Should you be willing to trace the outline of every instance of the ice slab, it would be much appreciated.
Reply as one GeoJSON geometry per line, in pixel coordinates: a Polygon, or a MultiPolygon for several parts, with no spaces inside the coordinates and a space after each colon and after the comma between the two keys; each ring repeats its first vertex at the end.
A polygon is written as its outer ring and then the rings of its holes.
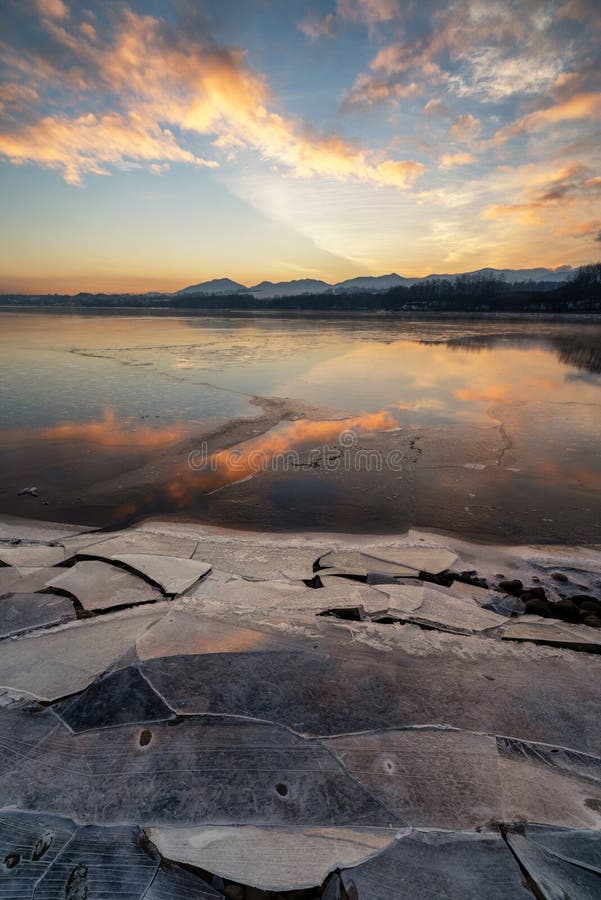
{"type": "Polygon", "coordinates": [[[44,709],[32,705],[23,704],[13,707],[0,708],[0,732],[2,739],[0,758],[0,777],[18,767],[23,759],[44,739],[59,725],[59,719],[48,709],[44,709]]]}
{"type": "Polygon", "coordinates": [[[9,593],[28,593],[40,591],[45,589],[50,580],[56,575],[57,569],[50,567],[20,567],[12,567],[0,568],[0,596],[9,593]]]}
{"type": "MultiPolygon", "coordinates": [[[[77,826],[70,820],[41,813],[29,813],[4,809],[0,813],[0,867],[0,896],[14,900],[27,900],[33,898],[36,886],[60,856],[77,830],[77,826]]],[[[55,894],[55,898],[61,895],[55,894]]]]}
{"type": "Polygon", "coordinates": [[[159,657],[194,655],[228,652],[257,651],[283,646],[284,639],[265,631],[239,626],[233,623],[223,622],[183,611],[173,610],[140,637],[137,643],[138,656],[143,660],[159,657]]]}
{"type": "Polygon", "coordinates": [[[238,541],[217,542],[201,540],[194,554],[194,559],[201,559],[210,562],[214,568],[251,580],[269,581],[284,578],[292,580],[302,580],[314,578],[313,565],[326,552],[328,548],[310,547],[301,544],[297,546],[253,543],[238,541]]]}
{"type": "Polygon", "coordinates": [[[325,575],[337,573],[357,577],[366,577],[371,571],[396,576],[417,576],[418,572],[412,567],[379,560],[369,556],[360,551],[350,550],[346,551],[330,551],[319,559],[320,571],[316,574],[321,574],[322,568],[325,575]]]}
{"type": "Polygon", "coordinates": [[[165,721],[175,718],[175,714],[155,691],[141,674],[137,666],[128,666],[97,679],[78,697],[61,711],[60,715],[64,722],[76,733],[94,729],[112,727],[125,724],[147,723],[165,721]]]}
{"type": "Polygon", "coordinates": [[[202,601],[215,604],[229,614],[262,612],[270,610],[302,609],[305,602],[314,603],[313,595],[316,591],[301,584],[286,582],[257,582],[240,579],[224,582],[218,582],[207,579],[192,590],[188,596],[201,602],[195,605],[202,605],[202,601]]]}
{"type": "Polygon", "coordinates": [[[523,742],[498,738],[504,817],[507,822],[534,822],[542,824],[567,826],[577,828],[601,828],[601,760],[557,748],[557,753],[553,753],[553,748],[531,746],[523,742]],[[556,766],[553,761],[554,755],[559,760],[556,766]]]}
{"type": "Polygon", "coordinates": [[[63,561],[64,557],[64,551],[62,546],[52,546],[40,544],[23,544],[16,546],[8,546],[0,545],[0,560],[8,566],[43,567],[52,567],[63,561]]]}
{"type": "Polygon", "coordinates": [[[414,832],[400,839],[376,857],[354,868],[342,870],[341,877],[348,895],[359,900],[429,900],[441,898],[452,900],[518,900],[531,900],[532,894],[524,883],[518,866],[499,833],[462,833],[414,832]]]}
{"type": "Polygon", "coordinates": [[[501,819],[502,812],[497,747],[495,738],[465,732],[422,728],[335,737],[323,740],[326,745],[333,750],[348,771],[390,810],[413,826],[455,829],[476,829],[501,819]]]}
{"type": "Polygon", "coordinates": [[[484,609],[468,597],[456,597],[452,591],[447,591],[443,588],[432,589],[424,585],[422,602],[415,612],[407,615],[408,620],[462,633],[479,632],[498,627],[508,620],[504,617],[484,609]]]}
{"type": "Polygon", "coordinates": [[[68,525],[34,520],[12,516],[3,515],[0,521],[0,540],[7,541],[15,540],[49,542],[60,541],[64,538],[71,537],[94,529],[84,525],[68,525]]]}
{"type": "Polygon", "coordinates": [[[601,629],[594,628],[579,624],[569,624],[555,619],[539,619],[532,621],[534,617],[524,616],[518,621],[510,623],[504,628],[502,637],[506,640],[525,641],[531,641],[553,645],[557,645],[575,649],[588,647],[592,650],[601,649],[601,629]]]}
{"type": "Polygon", "coordinates": [[[79,622],[52,633],[23,638],[3,644],[0,648],[0,686],[35,696],[46,701],[52,701],[83,690],[125,652],[145,630],[159,619],[161,613],[131,613],[125,617],[79,622]]]}
{"type": "Polygon", "coordinates": [[[35,888],[33,896],[36,900],[56,900],[61,897],[70,900],[81,900],[97,898],[118,898],[122,900],[143,900],[156,875],[160,860],[157,852],[144,838],[140,828],[133,826],[105,828],[90,825],[78,828],[70,843],[65,847],[45,873],[35,888]]]}
{"type": "Polygon", "coordinates": [[[87,546],[81,546],[76,550],[79,555],[87,555],[109,559],[114,556],[134,554],[140,554],[190,559],[193,555],[198,542],[188,538],[133,529],[112,537],[106,537],[98,542],[91,540],[87,546]]]}
{"type": "Polygon", "coordinates": [[[434,547],[406,547],[398,548],[370,547],[364,551],[363,556],[374,561],[372,565],[374,570],[379,571],[378,566],[382,561],[419,572],[423,571],[435,575],[447,570],[459,559],[455,553],[444,548],[434,547]]]}
{"type": "Polygon", "coordinates": [[[76,615],[72,602],[64,597],[50,593],[18,593],[7,596],[0,600],[0,638],[9,637],[38,628],[50,626],[75,619],[76,615]]]}
{"type": "Polygon", "coordinates": [[[312,606],[316,609],[325,609],[335,607],[363,607],[366,613],[386,612],[388,604],[387,594],[365,585],[345,579],[341,579],[333,576],[325,576],[321,577],[323,588],[311,591],[312,596],[307,597],[307,601],[313,601],[312,606]]]}
{"type": "Polygon", "coordinates": [[[524,835],[528,840],[567,862],[588,869],[601,875],[601,832],[595,831],[558,828],[536,825],[528,825],[517,831],[524,835]]]}
{"type": "Polygon", "coordinates": [[[184,592],[211,571],[211,564],[197,560],[187,559],[168,556],[138,553],[134,554],[120,554],[112,554],[111,558],[122,563],[161,587],[164,592],[169,595],[175,595],[184,592]]]}
{"type": "Polygon", "coordinates": [[[522,865],[536,884],[542,896],[547,900],[566,900],[566,898],[577,898],[577,900],[597,900],[601,895],[601,875],[566,861],[554,853],[546,849],[537,842],[530,840],[527,828],[524,834],[508,832],[507,841],[522,865]]]}
{"type": "Polygon", "coordinates": [[[100,561],[79,561],[73,566],[64,570],[47,582],[48,587],[65,591],[74,596],[86,610],[94,611],[107,609],[125,605],[133,605],[150,602],[160,598],[157,590],[142,579],[116,566],[100,561]]]}
{"type": "Polygon", "coordinates": [[[358,664],[352,657],[333,658],[323,653],[286,649],[260,652],[219,653],[191,656],[151,659],[141,663],[141,670],[155,688],[172,708],[181,715],[201,714],[238,715],[286,725],[300,733],[316,735],[336,733],[373,727],[377,719],[379,726],[395,724],[399,688],[371,666],[358,664]]]}
{"type": "Polygon", "coordinates": [[[174,724],[129,725],[72,735],[64,726],[58,727],[0,779],[0,794],[5,804],[29,810],[43,809],[81,821],[107,824],[128,822],[154,826],[163,825],[244,824],[305,827],[321,825],[387,826],[401,824],[364,788],[356,783],[331,752],[317,741],[306,740],[281,727],[246,721],[202,717],[182,720],[174,724]]]}
{"type": "Polygon", "coordinates": [[[143,896],[143,900],[224,900],[223,895],[214,889],[195,873],[190,872],[171,863],[163,861],[149,889],[143,896]]]}
{"type": "Polygon", "coordinates": [[[296,828],[218,827],[211,826],[203,828],[149,828],[149,837],[163,856],[209,871],[227,879],[267,891],[291,891],[320,885],[333,869],[354,866],[379,853],[396,839],[397,829],[339,828],[296,828]]]}
{"type": "Polygon", "coordinates": [[[570,746],[579,751],[601,755],[601,734],[597,726],[601,710],[601,660],[594,656],[538,647],[457,637],[452,644],[421,649],[415,653],[398,649],[386,654],[349,640],[344,628],[344,639],[325,634],[317,651],[271,651],[267,653],[219,653],[145,661],[141,669],[169,705],[182,714],[209,713],[244,715],[284,723],[300,732],[321,735],[403,726],[444,724],[470,731],[512,735],[527,740],[570,746]]]}
{"type": "Polygon", "coordinates": [[[415,585],[401,585],[389,584],[378,586],[377,591],[388,594],[388,612],[395,613],[403,614],[415,612],[421,607],[424,597],[424,585],[420,582],[415,585]]]}

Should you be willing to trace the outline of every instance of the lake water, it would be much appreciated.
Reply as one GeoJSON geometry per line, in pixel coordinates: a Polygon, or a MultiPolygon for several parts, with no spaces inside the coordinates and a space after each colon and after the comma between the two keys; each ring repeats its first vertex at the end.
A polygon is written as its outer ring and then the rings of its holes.
{"type": "Polygon", "coordinates": [[[11,313],[0,313],[0,510],[8,513],[109,526],[155,514],[193,517],[235,527],[351,531],[398,531],[411,526],[457,531],[481,538],[594,543],[601,539],[601,325],[536,321],[416,320],[377,318],[176,317],[159,315],[11,313]],[[39,497],[17,496],[19,489],[38,486],[39,497]],[[207,458],[211,465],[190,465],[190,453],[207,458]],[[280,453],[292,454],[286,465],[275,465],[280,453]],[[236,447],[235,466],[227,450],[236,447]]]}

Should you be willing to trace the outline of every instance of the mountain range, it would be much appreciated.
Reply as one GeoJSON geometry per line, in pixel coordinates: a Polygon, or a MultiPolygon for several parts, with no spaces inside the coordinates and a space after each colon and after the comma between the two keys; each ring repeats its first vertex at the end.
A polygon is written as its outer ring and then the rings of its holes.
{"type": "Polygon", "coordinates": [[[521,283],[530,281],[560,283],[568,281],[575,269],[570,266],[561,266],[557,268],[505,269],[486,268],[464,273],[446,274],[433,274],[421,277],[406,277],[393,273],[387,275],[356,277],[334,284],[315,279],[306,278],[284,282],[262,281],[254,286],[248,287],[229,278],[220,278],[188,286],[176,292],[176,295],[229,295],[241,293],[249,294],[259,299],[325,293],[383,292],[395,287],[409,287],[417,283],[435,279],[451,280],[461,276],[484,277],[499,277],[510,283],[521,283]]]}

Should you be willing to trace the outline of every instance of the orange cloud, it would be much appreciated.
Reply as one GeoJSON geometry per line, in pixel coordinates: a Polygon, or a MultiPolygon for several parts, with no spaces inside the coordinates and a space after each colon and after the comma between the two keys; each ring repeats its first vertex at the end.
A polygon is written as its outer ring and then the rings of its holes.
{"type": "MultiPolygon", "coordinates": [[[[189,462],[180,466],[174,475],[159,491],[167,494],[170,503],[181,507],[189,503],[191,494],[211,493],[224,487],[275,468],[279,460],[286,460],[286,454],[298,448],[320,446],[341,449],[345,446],[353,445],[353,433],[358,436],[372,432],[398,427],[398,421],[387,411],[380,411],[340,420],[325,420],[321,421],[297,420],[277,427],[257,437],[229,449],[215,453],[206,458],[199,452],[197,457],[191,455],[189,462]],[[345,443],[346,436],[351,440],[345,443]]],[[[122,509],[121,514],[127,515],[122,509]]]]}
{"type": "Polygon", "coordinates": [[[561,169],[550,174],[544,174],[538,179],[539,185],[535,188],[527,189],[525,202],[492,205],[482,212],[482,218],[493,220],[511,216],[526,224],[539,224],[542,220],[542,212],[549,207],[568,206],[573,204],[576,198],[588,189],[590,192],[590,182],[595,179],[586,179],[588,171],[579,161],[568,164],[561,169]]]}
{"type": "Polygon", "coordinates": [[[535,132],[543,129],[550,125],[571,121],[593,118],[601,112],[601,93],[581,93],[573,96],[567,100],[550,107],[531,113],[520,118],[513,123],[497,131],[492,142],[498,144],[504,143],[511,138],[522,134],[535,132]]]}
{"type": "Polygon", "coordinates": [[[471,114],[466,114],[457,118],[449,130],[449,136],[454,140],[465,142],[475,139],[479,133],[481,128],[481,124],[479,120],[471,114]]]}
{"type": "Polygon", "coordinates": [[[475,157],[470,152],[458,152],[451,154],[443,154],[440,159],[440,165],[444,168],[452,168],[458,166],[468,165],[475,162],[475,157]]]}
{"type": "Polygon", "coordinates": [[[454,391],[454,396],[458,399],[465,402],[480,402],[499,403],[506,402],[511,398],[512,386],[504,384],[490,385],[486,389],[481,391],[470,389],[458,389],[454,391]]]}
{"type": "Polygon", "coordinates": [[[76,441],[103,447],[123,447],[141,449],[159,449],[177,444],[191,433],[188,425],[175,423],[168,426],[153,427],[140,425],[138,421],[131,418],[118,419],[113,410],[109,408],[105,412],[102,419],[88,422],[65,422],[45,428],[8,430],[3,432],[3,441],[19,441],[30,439],[53,441],[76,441]]]}
{"type": "Polygon", "coordinates": [[[413,82],[405,85],[388,81],[384,79],[379,79],[371,75],[360,74],[344,101],[344,106],[358,106],[369,107],[387,101],[393,102],[397,100],[414,96],[421,93],[422,89],[417,83],[413,82]]]}
{"type": "MultiPolygon", "coordinates": [[[[382,160],[378,155],[361,149],[339,137],[314,133],[303,123],[276,111],[272,94],[263,79],[249,69],[242,50],[201,47],[184,36],[171,34],[158,19],[125,9],[111,43],[98,44],[75,37],[62,27],[59,38],[80,54],[81,71],[77,76],[85,91],[91,93],[96,102],[104,96],[118,97],[123,111],[112,111],[102,115],[84,114],[72,118],[51,116],[0,132],[0,153],[14,163],[31,162],[61,170],[69,182],[79,184],[85,172],[107,174],[106,165],[142,161],[155,165],[164,162],[185,162],[201,165],[217,165],[187,147],[186,139],[201,136],[212,139],[217,148],[233,152],[248,147],[264,158],[289,167],[295,175],[306,178],[316,176],[407,188],[425,170],[421,164],[408,160],[382,160]],[[177,137],[171,129],[175,125],[185,137],[177,137]]],[[[61,84],[62,72],[54,72],[55,87],[61,84]]]]}

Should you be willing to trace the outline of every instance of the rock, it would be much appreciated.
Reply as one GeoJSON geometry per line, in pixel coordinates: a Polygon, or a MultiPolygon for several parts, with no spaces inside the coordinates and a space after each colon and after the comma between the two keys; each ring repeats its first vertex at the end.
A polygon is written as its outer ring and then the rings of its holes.
{"type": "Polygon", "coordinates": [[[536,586],[527,589],[523,591],[521,595],[521,599],[525,602],[530,599],[538,599],[546,602],[547,598],[546,593],[543,587],[536,586]]]}
{"type": "Polygon", "coordinates": [[[565,573],[556,571],[551,573],[551,578],[556,581],[561,583],[565,583],[569,582],[569,578],[565,573]]]}
{"type": "Polygon", "coordinates": [[[523,585],[522,581],[518,579],[508,580],[500,581],[497,586],[499,590],[511,595],[520,597],[523,590],[523,585]]]}
{"type": "Polygon", "coordinates": [[[39,496],[39,489],[35,486],[23,488],[17,491],[17,496],[22,496],[29,495],[35,497],[39,496]]]}
{"type": "Polygon", "coordinates": [[[583,624],[589,627],[597,628],[601,628],[601,618],[593,614],[586,616],[583,620],[583,624]]]}
{"type": "Polygon", "coordinates": [[[580,618],[580,611],[577,605],[568,599],[562,599],[552,604],[552,614],[558,618],[568,622],[578,622],[580,618]]]}
{"type": "MultiPolygon", "coordinates": [[[[581,600],[576,604],[580,610],[599,615],[601,612],[601,601],[594,599],[584,599],[586,600],[581,600]]],[[[572,597],[572,602],[575,602],[572,597]]]]}
{"type": "Polygon", "coordinates": [[[482,608],[496,613],[502,616],[509,617],[522,615],[526,612],[527,608],[526,604],[519,598],[510,596],[500,597],[491,594],[492,599],[489,602],[481,604],[482,608]]]}
{"type": "Polygon", "coordinates": [[[525,604],[525,612],[530,615],[536,615],[544,617],[548,617],[553,616],[553,611],[554,605],[548,601],[544,601],[539,599],[534,598],[526,601],[525,604]]]}

